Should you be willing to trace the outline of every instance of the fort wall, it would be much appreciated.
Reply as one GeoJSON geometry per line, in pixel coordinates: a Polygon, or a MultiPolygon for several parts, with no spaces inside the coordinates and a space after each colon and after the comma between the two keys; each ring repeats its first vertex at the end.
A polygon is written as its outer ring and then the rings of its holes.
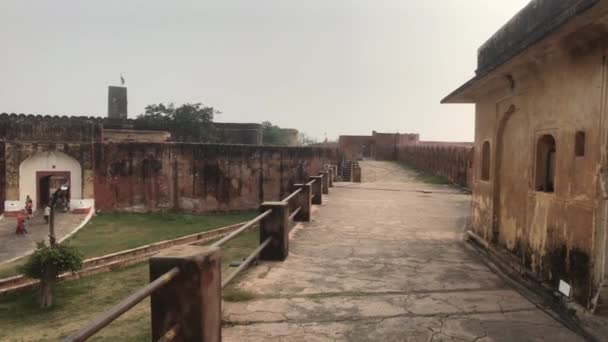
{"type": "Polygon", "coordinates": [[[309,176],[318,174],[324,163],[334,163],[338,160],[336,149],[301,147],[281,147],[205,144],[167,143],[121,143],[117,144],[97,144],[95,159],[95,190],[96,208],[108,211],[152,211],[171,210],[193,212],[226,211],[249,209],[256,209],[263,200],[279,200],[293,190],[291,185],[306,180],[309,176]]]}
{"type": "Polygon", "coordinates": [[[408,165],[420,170],[444,177],[454,184],[471,189],[472,185],[472,178],[473,148],[472,143],[429,143],[424,142],[414,145],[402,146],[397,148],[397,160],[405,163],[408,165]]]}

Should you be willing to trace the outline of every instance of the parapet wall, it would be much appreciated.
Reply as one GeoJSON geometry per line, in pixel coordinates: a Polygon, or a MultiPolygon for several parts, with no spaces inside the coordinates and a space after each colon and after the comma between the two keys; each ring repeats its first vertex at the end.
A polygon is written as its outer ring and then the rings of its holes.
{"type": "Polygon", "coordinates": [[[89,117],[46,116],[38,115],[10,114],[2,113],[0,116],[0,140],[7,141],[16,141],[20,142],[31,141],[45,141],[78,143],[90,143],[94,141],[100,141],[102,134],[102,124],[97,118],[89,117]]]}
{"type": "Polygon", "coordinates": [[[472,144],[468,143],[426,143],[422,142],[418,144],[403,146],[397,148],[397,160],[405,163],[413,167],[427,172],[445,177],[452,183],[471,189],[472,187],[472,173],[473,151],[472,144]]]}
{"type": "Polygon", "coordinates": [[[308,176],[318,174],[324,163],[337,163],[337,150],[328,148],[294,147],[278,147],[206,144],[166,143],[121,143],[117,144],[96,144],[95,192],[96,208],[107,211],[149,211],[172,210],[191,212],[225,211],[251,209],[256,209],[261,201],[279,200],[291,192],[293,184],[306,180],[308,176]]]}
{"type": "MultiPolygon", "coordinates": [[[[147,122],[133,119],[120,119],[103,117],[83,116],[61,116],[22,114],[13,114],[1,113],[0,118],[0,140],[22,142],[29,141],[76,142],[127,141],[131,139],[143,142],[154,140],[176,140],[175,127],[154,125],[147,122]],[[167,132],[173,133],[165,138],[167,132]]],[[[207,139],[211,142],[226,144],[262,145],[262,124],[248,123],[213,123],[210,135],[207,139]]]]}

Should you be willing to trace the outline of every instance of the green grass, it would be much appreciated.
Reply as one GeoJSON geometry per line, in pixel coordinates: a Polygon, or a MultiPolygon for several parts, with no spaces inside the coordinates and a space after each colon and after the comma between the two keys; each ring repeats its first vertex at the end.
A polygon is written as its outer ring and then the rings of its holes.
{"type": "MultiPolygon", "coordinates": [[[[148,213],[144,214],[122,213],[101,214],[93,217],[89,223],[72,237],[65,241],[83,253],[85,258],[92,258],[161,241],[210,230],[246,221],[254,217],[258,213],[251,211],[243,212],[191,215],[175,213],[148,213]]],[[[0,266],[0,278],[8,277],[19,274],[18,266],[25,262],[24,258],[0,266]]]]}
{"type": "MultiPolygon", "coordinates": [[[[148,266],[146,262],[122,269],[57,284],[54,294],[55,304],[51,309],[40,310],[37,301],[37,290],[29,290],[0,298],[0,341],[37,341],[58,340],[81,327],[96,317],[96,315],[108,309],[148,282],[148,266]]],[[[138,305],[94,336],[90,341],[150,341],[150,322],[149,299],[138,305]]],[[[226,276],[235,269],[228,266],[231,261],[244,259],[258,244],[258,229],[244,233],[226,245],[221,249],[222,257],[222,275],[226,276]]],[[[224,292],[225,300],[248,300],[253,298],[253,294],[229,286],[224,292]]],[[[239,282],[237,277],[232,284],[239,282]]]]}
{"type": "Polygon", "coordinates": [[[94,217],[89,224],[66,242],[83,252],[86,258],[100,256],[156,242],[218,228],[245,221],[255,217],[256,212],[245,212],[197,215],[189,215],[173,213],[158,213],[136,214],[123,213],[113,214],[102,214],[94,217]]]}

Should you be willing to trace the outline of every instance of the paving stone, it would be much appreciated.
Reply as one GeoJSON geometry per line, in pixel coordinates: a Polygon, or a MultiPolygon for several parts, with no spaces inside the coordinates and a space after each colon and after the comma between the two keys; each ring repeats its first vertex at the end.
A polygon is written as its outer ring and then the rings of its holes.
{"type": "Polygon", "coordinates": [[[326,201],[314,214],[313,222],[305,224],[293,233],[288,260],[278,263],[264,263],[248,272],[239,283],[239,287],[254,294],[254,300],[224,304],[223,341],[547,341],[576,341],[580,338],[511,289],[498,277],[482,264],[478,257],[465,247],[462,240],[464,231],[469,221],[470,197],[451,187],[416,183],[414,174],[392,162],[361,162],[364,184],[336,183],[326,201]]]}
{"type": "MultiPolygon", "coordinates": [[[[31,220],[26,220],[26,227],[29,233],[28,235],[16,235],[15,233],[17,222],[15,217],[6,217],[0,220],[0,263],[29,253],[36,247],[36,243],[45,240],[48,244],[49,227],[44,221],[42,214],[39,210],[31,220]]],[[[58,241],[76,229],[83,221],[87,216],[83,214],[57,213],[55,220],[55,234],[58,241]]]]}

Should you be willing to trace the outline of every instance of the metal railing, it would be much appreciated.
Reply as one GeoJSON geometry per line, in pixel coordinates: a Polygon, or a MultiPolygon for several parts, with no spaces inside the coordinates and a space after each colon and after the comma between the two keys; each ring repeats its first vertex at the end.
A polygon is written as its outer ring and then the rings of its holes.
{"type": "MultiPolygon", "coordinates": [[[[67,337],[64,341],[74,342],[86,340],[114,321],[133,307],[148,297],[174,280],[182,272],[178,266],[172,268],[113,307],[100,315],[94,320],[76,332],[67,337]]],[[[243,271],[248,268],[251,263],[258,258],[263,251],[271,244],[274,236],[268,236],[265,240],[260,243],[238,266],[234,271],[224,278],[221,282],[221,288],[223,289],[243,271]]],[[[256,224],[260,227],[265,219],[274,213],[272,208],[264,211],[251,220],[244,224],[236,230],[213,243],[210,247],[220,248],[249,229],[253,228],[256,224]]],[[[280,202],[287,204],[288,216],[288,221],[293,222],[296,217],[304,208],[300,205],[292,210],[289,210],[297,196],[303,194],[303,189],[299,188],[291,193],[280,202]]],[[[175,323],[162,335],[158,341],[168,342],[173,340],[178,337],[183,328],[180,323],[175,323]]],[[[329,180],[317,177],[308,182],[304,186],[312,186],[318,181],[323,183],[329,180]]],[[[308,194],[311,197],[306,200],[310,204],[312,196],[322,196],[320,192],[314,194],[309,191],[308,194]]],[[[328,174],[335,178],[333,171],[328,174]]],[[[286,228],[287,234],[291,228],[286,228]]],[[[320,190],[322,186],[317,185],[320,190]]]]}
{"type": "Polygon", "coordinates": [[[99,317],[75,333],[66,338],[65,341],[84,341],[108,325],[123,314],[152,294],[154,292],[170,282],[181,272],[176,266],[162,276],[153,281],[134,293],[112,308],[99,316],[99,317]]]}

